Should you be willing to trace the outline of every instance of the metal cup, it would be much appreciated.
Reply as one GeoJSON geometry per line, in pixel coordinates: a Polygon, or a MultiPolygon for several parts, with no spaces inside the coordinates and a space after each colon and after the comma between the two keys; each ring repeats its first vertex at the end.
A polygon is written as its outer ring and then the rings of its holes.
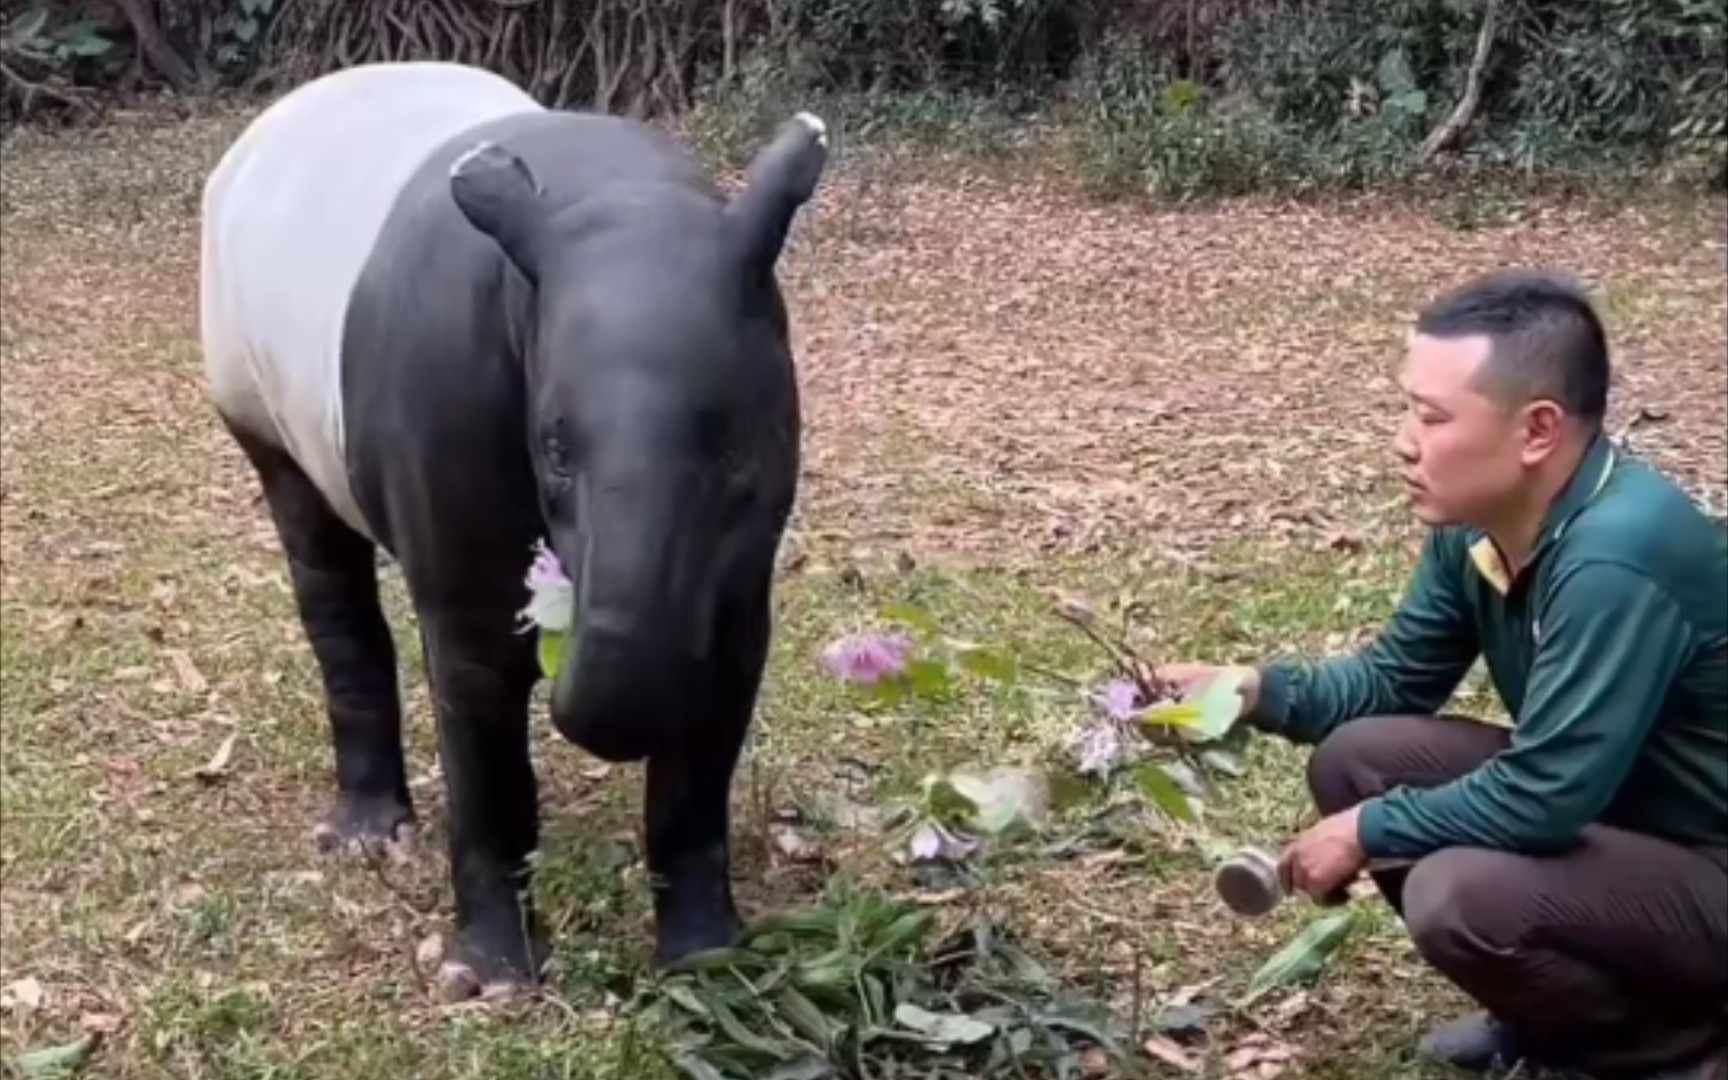
{"type": "Polygon", "coordinates": [[[1279,876],[1276,858],[1263,850],[1249,847],[1241,849],[1223,861],[1214,873],[1214,888],[1221,900],[1235,913],[1244,917],[1255,918],[1268,914],[1282,902],[1286,894],[1279,876]]]}
{"type": "MultiPolygon", "coordinates": [[[[1259,848],[1243,847],[1222,862],[1214,874],[1214,890],[1232,912],[1248,918],[1258,918],[1271,912],[1289,895],[1279,875],[1278,858],[1259,848]]],[[[1409,859],[1390,858],[1370,860],[1366,868],[1370,872],[1410,868],[1415,861],[1409,859]]],[[[1321,907],[1335,907],[1349,902],[1349,893],[1346,885],[1316,901],[1321,907]]]]}

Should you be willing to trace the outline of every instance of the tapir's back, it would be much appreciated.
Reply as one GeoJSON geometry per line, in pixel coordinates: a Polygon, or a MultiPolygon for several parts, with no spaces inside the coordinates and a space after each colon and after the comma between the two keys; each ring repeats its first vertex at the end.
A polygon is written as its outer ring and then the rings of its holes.
{"type": "Polygon", "coordinates": [[[214,403],[231,422],[290,451],[348,524],[367,532],[350,492],[344,466],[340,370],[343,321],[351,291],[399,194],[433,151],[467,129],[504,116],[543,110],[513,83],[483,70],[445,63],[410,63],[348,68],[294,90],[259,116],[230,149],[209,177],[204,194],[201,311],[206,370],[214,403]]]}

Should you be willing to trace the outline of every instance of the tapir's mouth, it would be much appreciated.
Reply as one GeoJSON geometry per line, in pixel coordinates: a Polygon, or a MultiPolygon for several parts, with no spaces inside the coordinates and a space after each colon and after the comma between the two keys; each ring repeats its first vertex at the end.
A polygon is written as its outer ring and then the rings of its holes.
{"type": "Polygon", "coordinates": [[[690,710],[703,669],[699,661],[685,650],[669,646],[659,635],[639,633],[640,624],[615,612],[580,613],[554,682],[551,700],[552,723],[565,739],[608,761],[631,761],[647,757],[674,735],[683,716],[690,710]]]}

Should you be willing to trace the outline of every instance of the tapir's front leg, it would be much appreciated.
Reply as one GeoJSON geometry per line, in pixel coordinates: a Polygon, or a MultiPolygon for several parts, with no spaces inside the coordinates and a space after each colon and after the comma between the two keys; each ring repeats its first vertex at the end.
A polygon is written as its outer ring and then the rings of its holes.
{"type": "Polygon", "coordinates": [[[532,639],[515,631],[510,608],[424,607],[421,613],[429,679],[438,725],[441,760],[447,787],[450,864],[455,894],[458,946],[443,971],[448,991],[465,983],[472,990],[489,983],[537,980],[547,955],[545,939],[529,895],[531,881],[530,856],[538,844],[537,785],[528,749],[527,705],[537,675],[532,639]]]}
{"type": "Polygon", "coordinates": [[[729,886],[729,807],[731,783],[756,702],[770,637],[769,598],[766,591],[722,613],[721,643],[712,692],[678,743],[649,758],[645,799],[648,867],[653,887],[656,924],[656,964],[665,966],[693,952],[732,944],[742,928],[729,886]]]}

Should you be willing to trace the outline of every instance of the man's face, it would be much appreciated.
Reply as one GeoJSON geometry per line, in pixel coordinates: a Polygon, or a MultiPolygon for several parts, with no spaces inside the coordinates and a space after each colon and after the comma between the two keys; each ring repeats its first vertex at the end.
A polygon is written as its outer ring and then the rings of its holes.
{"type": "Polygon", "coordinates": [[[1484,335],[1445,340],[1412,333],[1401,380],[1408,404],[1393,444],[1415,514],[1428,525],[1469,524],[1486,526],[1501,519],[1516,501],[1533,458],[1527,411],[1494,400],[1472,385],[1473,378],[1490,355],[1491,342],[1484,335]]]}

